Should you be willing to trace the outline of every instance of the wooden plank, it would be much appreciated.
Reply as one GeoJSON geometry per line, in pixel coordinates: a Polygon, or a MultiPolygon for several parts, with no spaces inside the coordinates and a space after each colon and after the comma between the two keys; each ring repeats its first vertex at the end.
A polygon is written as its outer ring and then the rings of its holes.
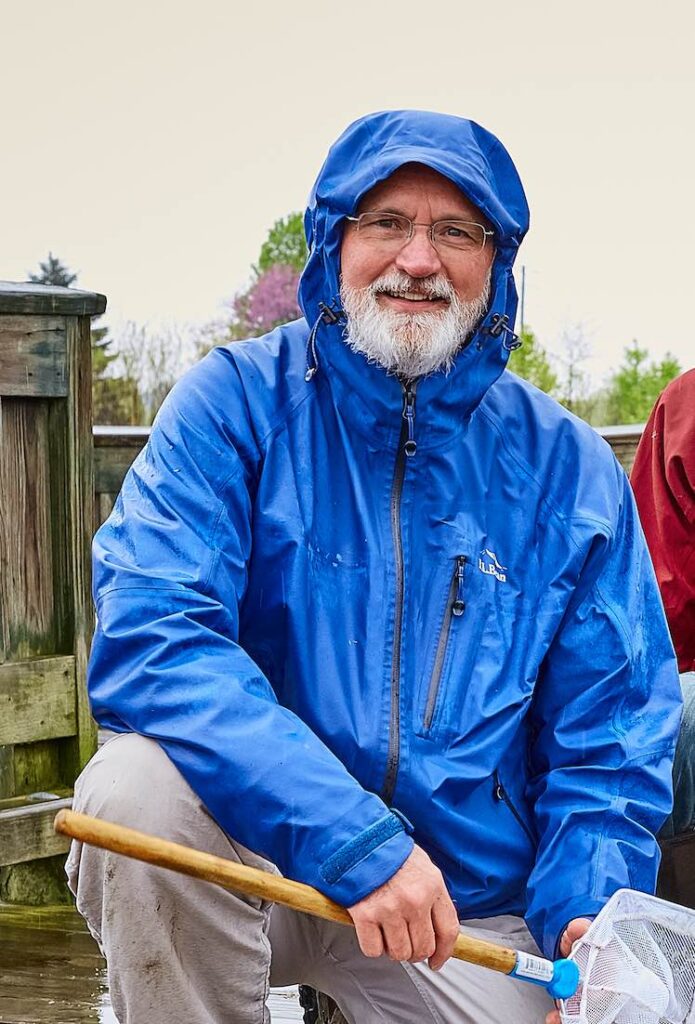
{"type": "Polygon", "coordinates": [[[48,801],[17,808],[0,811],[0,866],[13,865],[65,853],[69,847],[69,840],[65,837],[56,834],[53,829],[53,821],[59,809],[71,806],[73,800],[69,799],[48,801]]]}
{"type": "Polygon", "coordinates": [[[29,744],[18,744],[13,747],[14,755],[14,784],[13,795],[26,795],[39,791],[47,791],[52,792],[64,785],[67,777],[61,758],[62,748],[72,740],[66,739],[44,740],[29,744]]]}
{"type": "Polygon", "coordinates": [[[67,395],[66,340],[65,318],[52,316],[0,316],[0,396],[45,397],[61,397],[67,395]]]}
{"type": "Polygon", "coordinates": [[[51,510],[50,470],[47,457],[49,449],[49,407],[52,400],[3,398],[0,426],[0,605],[3,609],[4,660],[17,660],[66,651],[58,646],[53,586],[54,568],[51,510]]]}
{"type": "Polygon", "coordinates": [[[625,425],[599,426],[594,429],[610,444],[616,457],[628,475],[632,468],[637,447],[644,428],[644,424],[629,424],[625,425]]]}
{"type": "Polygon", "coordinates": [[[10,662],[0,666],[0,745],[30,743],[42,740],[74,735],[76,727],[75,660],[71,655],[18,662],[10,662]]]}
{"type": "Polygon", "coordinates": [[[108,493],[115,494],[119,492],[126,474],[141,449],[140,447],[131,446],[127,447],[97,447],[94,452],[95,462],[95,486],[96,494],[108,493]]]}
{"type": "Polygon", "coordinates": [[[103,314],[106,307],[106,297],[100,294],[76,289],[27,283],[0,281],[0,314],[62,314],[76,316],[103,314]]]}
{"type": "Polygon", "coordinates": [[[132,448],[137,452],[146,444],[151,432],[151,427],[147,426],[113,425],[94,425],[92,431],[95,448],[108,447],[125,447],[132,448]]]}
{"type": "Polygon", "coordinates": [[[0,812],[7,809],[16,808],[22,806],[28,806],[51,799],[64,799],[72,796],[73,789],[64,787],[56,787],[48,792],[44,791],[0,800],[0,812]]]}
{"type": "Polygon", "coordinates": [[[48,417],[48,447],[46,455],[49,469],[49,486],[51,502],[50,526],[53,561],[51,586],[52,591],[55,645],[51,654],[72,654],[74,629],[73,616],[73,602],[68,520],[69,516],[69,480],[67,450],[67,440],[69,421],[68,400],[50,401],[48,417]]]}
{"type": "Polygon", "coordinates": [[[14,775],[14,748],[11,746],[0,746],[0,800],[11,797],[15,794],[14,775]]]}
{"type": "Polygon", "coordinates": [[[110,515],[115,503],[117,495],[114,493],[97,493],[96,497],[94,513],[95,517],[93,529],[94,529],[94,534],[110,515]]]}
{"type": "Polygon", "coordinates": [[[87,691],[87,666],[94,624],[94,609],[91,592],[91,544],[94,513],[94,456],[92,429],[91,330],[88,316],[68,320],[68,372],[71,396],[67,437],[69,550],[70,554],[70,577],[72,589],[73,651],[75,658],[77,729],[76,740],[67,742],[63,760],[69,781],[74,780],[97,749],[97,726],[91,715],[87,691]]]}

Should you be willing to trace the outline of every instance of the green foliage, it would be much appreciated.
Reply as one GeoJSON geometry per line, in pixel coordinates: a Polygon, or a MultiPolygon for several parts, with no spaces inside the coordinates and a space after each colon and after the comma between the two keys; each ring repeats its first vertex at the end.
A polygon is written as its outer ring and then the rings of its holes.
{"type": "Polygon", "coordinates": [[[657,398],[669,382],[681,373],[681,368],[677,359],[669,353],[659,362],[648,362],[648,350],[639,347],[637,340],[633,340],[632,344],[625,348],[623,362],[610,379],[607,396],[607,423],[612,424],[642,423],[646,420],[657,398]]]}
{"type": "Polygon", "coordinates": [[[70,287],[77,278],[77,273],[71,273],[68,267],[64,264],[49,251],[47,260],[39,264],[39,269],[38,273],[28,273],[28,280],[33,283],[65,287],[70,287]]]}
{"type": "Polygon", "coordinates": [[[301,273],[307,260],[308,252],[304,234],[302,213],[298,212],[292,212],[287,217],[278,219],[270,230],[266,239],[262,246],[255,271],[257,276],[279,264],[289,266],[301,273]]]}
{"type": "Polygon", "coordinates": [[[530,329],[526,329],[521,332],[520,338],[522,345],[511,353],[508,368],[540,389],[548,394],[553,395],[557,393],[559,385],[558,379],[552,368],[545,350],[538,341],[534,333],[530,329]]]}

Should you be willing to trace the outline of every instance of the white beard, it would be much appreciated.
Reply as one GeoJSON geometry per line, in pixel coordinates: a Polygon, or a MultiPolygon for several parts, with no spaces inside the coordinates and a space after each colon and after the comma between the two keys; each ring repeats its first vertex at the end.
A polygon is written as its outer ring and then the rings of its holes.
{"type": "Polygon", "coordinates": [[[341,283],[341,303],[348,320],[345,339],[350,348],[363,354],[369,361],[376,362],[390,372],[407,379],[414,379],[441,370],[448,374],[456,355],[487,311],[490,292],[490,273],[479,298],[461,302],[448,279],[442,276],[415,280],[405,273],[393,272],[382,276],[365,288],[358,289],[347,287],[341,283]],[[382,291],[401,292],[415,291],[431,298],[444,298],[449,302],[441,312],[403,313],[381,307],[375,296],[382,291]]]}

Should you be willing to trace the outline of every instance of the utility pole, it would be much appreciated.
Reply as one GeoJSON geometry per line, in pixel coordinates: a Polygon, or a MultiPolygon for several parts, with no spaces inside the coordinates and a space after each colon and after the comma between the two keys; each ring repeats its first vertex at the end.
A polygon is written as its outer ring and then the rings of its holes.
{"type": "Polygon", "coordinates": [[[523,333],[525,329],[525,311],[526,269],[525,265],[522,265],[521,270],[520,310],[520,333],[523,333]]]}

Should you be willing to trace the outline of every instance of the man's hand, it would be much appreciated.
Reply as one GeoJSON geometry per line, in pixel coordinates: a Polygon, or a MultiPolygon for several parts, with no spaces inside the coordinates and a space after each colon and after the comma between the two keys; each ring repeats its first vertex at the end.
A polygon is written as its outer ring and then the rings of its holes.
{"type": "MultiPolygon", "coordinates": [[[[570,921],[563,933],[560,943],[560,955],[565,958],[570,954],[573,943],[583,936],[592,922],[586,918],[578,918],[570,921]]],[[[545,1024],[561,1024],[559,1010],[553,1010],[545,1017],[545,1024]]]]}
{"type": "Polygon", "coordinates": [[[416,846],[408,858],[392,878],[348,910],[353,920],[361,950],[366,956],[377,957],[385,953],[393,960],[417,962],[427,959],[431,968],[437,971],[450,956],[459,931],[458,918],[441,873],[422,849],[416,846]]]}

